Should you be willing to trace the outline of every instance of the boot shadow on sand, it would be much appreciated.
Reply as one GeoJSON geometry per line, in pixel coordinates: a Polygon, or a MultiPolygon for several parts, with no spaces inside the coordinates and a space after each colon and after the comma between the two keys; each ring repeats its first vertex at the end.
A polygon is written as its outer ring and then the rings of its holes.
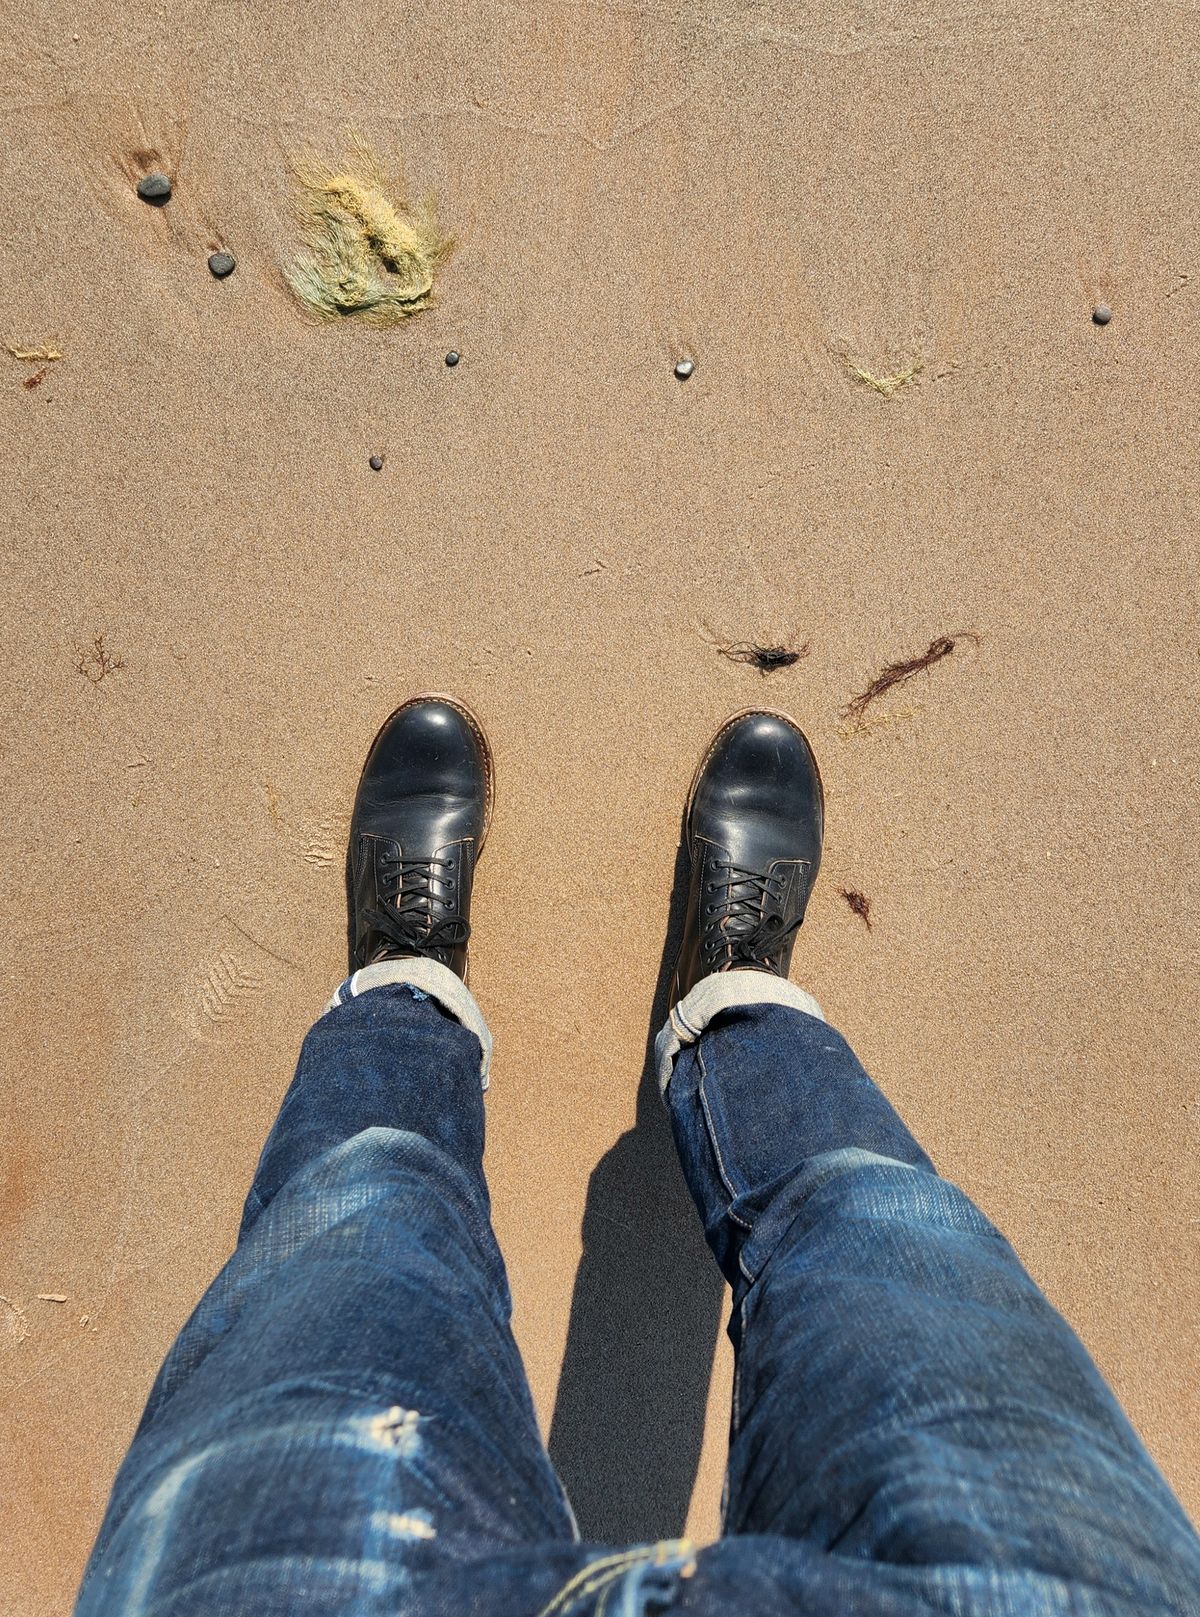
{"type": "Polygon", "coordinates": [[[567,1341],[549,1439],[549,1452],[567,1490],[584,1540],[623,1543],[679,1537],[683,1533],[700,1455],[714,1352],[722,1310],[724,1281],[705,1242],[698,1214],[685,1185],[654,1069],[653,1041],[666,1016],[687,898],[688,858],[682,840],[676,860],[664,950],[654,999],[634,1124],[600,1160],[590,1179],[582,1226],[583,1249],[574,1287],[567,1341]]]}

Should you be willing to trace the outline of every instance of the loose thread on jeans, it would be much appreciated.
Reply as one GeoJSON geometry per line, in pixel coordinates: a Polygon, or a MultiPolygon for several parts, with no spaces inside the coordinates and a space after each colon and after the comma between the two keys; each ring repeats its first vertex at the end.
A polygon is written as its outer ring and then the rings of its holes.
{"type": "MultiPolygon", "coordinates": [[[[599,1610],[606,1609],[608,1596],[621,1579],[640,1565],[649,1570],[662,1570],[672,1558],[678,1558],[685,1564],[679,1568],[679,1576],[688,1576],[695,1566],[693,1545],[687,1540],[661,1541],[652,1547],[634,1549],[599,1558],[578,1571],[539,1613],[537,1617],[568,1617],[571,1610],[578,1609],[579,1603],[597,1594],[602,1595],[599,1610]]],[[[661,1592],[647,1591],[653,1596],[661,1592]]]]}
{"type": "Polygon", "coordinates": [[[575,1574],[540,1612],[537,1617],[560,1617],[577,1598],[583,1598],[601,1588],[634,1564],[642,1552],[633,1550],[600,1558],[590,1563],[575,1574]]]}

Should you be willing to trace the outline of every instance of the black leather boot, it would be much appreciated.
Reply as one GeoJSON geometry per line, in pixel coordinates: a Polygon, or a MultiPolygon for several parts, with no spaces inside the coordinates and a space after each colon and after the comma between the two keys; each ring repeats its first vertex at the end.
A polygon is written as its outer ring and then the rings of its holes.
{"type": "Polygon", "coordinates": [[[755,710],[733,716],[721,728],[699,763],[688,797],[684,833],[691,864],[688,904],[672,999],[677,1003],[704,975],[738,968],[752,968],[786,978],[795,941],[819,867],[823,832],[823,788],[812,749],[802,731],[784,714],[755,710]]]}
{"type": "Polygon", "coordinates": [[[475,868],[491,816],[493,785],[491,751],[481,726],[465,706],[447,697],[421,696],[406,702],[389,717],[373,741],[359,784],[351,822],[348,861],[350,971],[382,959],[418,956],[438,960],[466,980],[470,899],[475,868]]]}

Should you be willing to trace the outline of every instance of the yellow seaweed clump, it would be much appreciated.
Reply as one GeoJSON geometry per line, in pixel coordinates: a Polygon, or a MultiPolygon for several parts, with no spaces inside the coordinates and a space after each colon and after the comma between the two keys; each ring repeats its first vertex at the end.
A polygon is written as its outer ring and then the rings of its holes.
{"type": "Polygon", "coordinates": [[[351,316],[378,326],[395,326],[434,303],[434,277],[454,245],[438,223],[432,201],[409,203],[400,174],[390,176],[380,159],[361,137],[353,136],[350,156],[339,166],[311,154],[294,157],[291,165],[299,190],[297,216],[306,252],[284,268],[285,279],[298,299],[319,318],[330,320],[351,316]]]}

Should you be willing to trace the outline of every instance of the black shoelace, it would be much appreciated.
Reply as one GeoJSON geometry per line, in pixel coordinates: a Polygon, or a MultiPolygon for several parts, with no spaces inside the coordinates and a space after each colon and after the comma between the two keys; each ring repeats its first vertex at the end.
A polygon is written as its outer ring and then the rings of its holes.
{"type": "MultiPolygon", "coordinates": [[[[465,944],[470,936],[469,923],[453,910],[434,922],[434,910],[453,902],[454,880],[438,873],[453,868],[451,861],[436,859],[406,859],[385,851],[379,854],[380,906],[365,913],[364,920],[377,935],[402,953],[430,957],[465,944]],[[442,897],[441,887],[449,888],[448,897],[442,897]]],[[[376,948],[374,958],[393,951],[376,948]]]]}
{"type": "Polygon", "coordinates": [[[801,916],[788,923],[779,908],[786,886],[787,876],[765,874],[726,862],[712,867],[720,879],[708,882],[707,893],[723,895],[718,901],[707,906],[709,916],[716,919],[716,926],[703,927],[709,968],[714,969],[718,959],[723,956],[725,965],[763,966],[782,948],[801,923],[801,916]]]}

